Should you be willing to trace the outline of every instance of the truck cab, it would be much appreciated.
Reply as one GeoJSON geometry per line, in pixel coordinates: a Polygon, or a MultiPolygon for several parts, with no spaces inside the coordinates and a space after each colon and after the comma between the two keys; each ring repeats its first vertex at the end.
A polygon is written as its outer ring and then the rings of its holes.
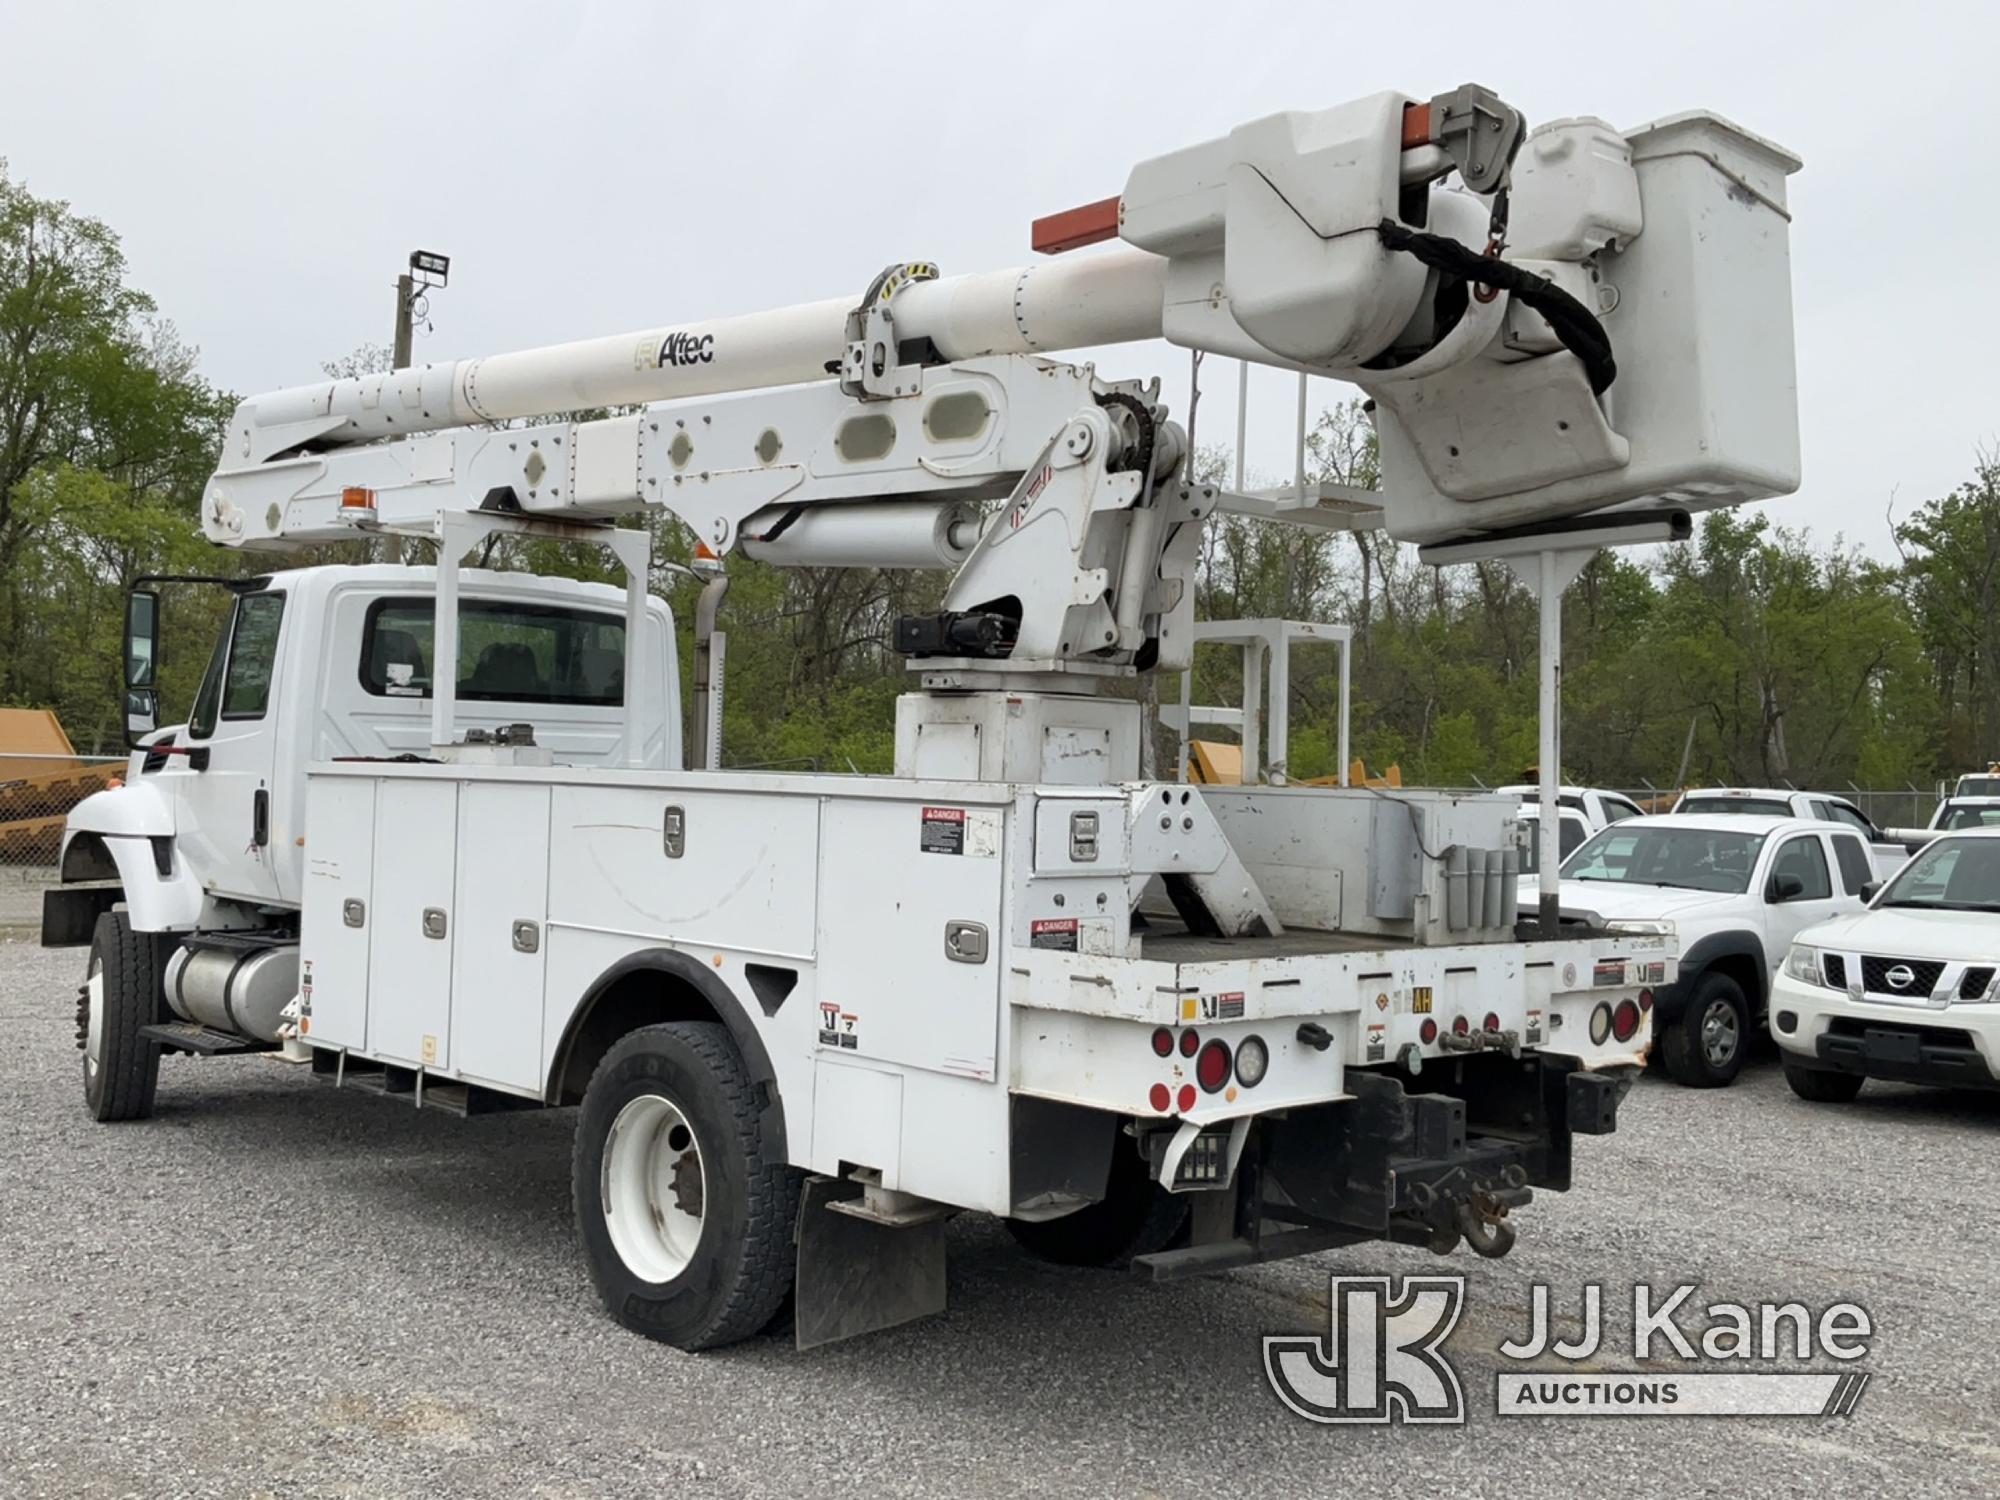
{"type": "MultiPolygon", "coordinates": [[[[298,908],[307,853],[306,766],[320,762],[430,757],[436,569],[383,565],[305,567],[250,579],[236,588],[187,721],[143,736],[122,785],[93,795],[72,811],[60,859],[64,883],[118,879],[135,914],[159,932],[236,925],[231,914],[258,907],[298,908]]],[[[517,573],[467,569],[460,574],[457,721],[465,730],[495,734],[524,723],[557,764],[679,769],[682,763],[678,677],[672,618],[663,600],[650,599],[642,660],[649,665],[632,703],[634,734],[626,751],[625,593],[616,587],[517,573]]],[[[93,920],[107,888],[71,892],[77,921],[93,920]]]]}

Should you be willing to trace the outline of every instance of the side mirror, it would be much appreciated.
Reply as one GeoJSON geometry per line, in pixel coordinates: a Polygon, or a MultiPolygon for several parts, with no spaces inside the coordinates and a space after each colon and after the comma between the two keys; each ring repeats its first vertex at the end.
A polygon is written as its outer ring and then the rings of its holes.
{"type": "Polygon", "coordinates": [[[126,740],[129,748],[157,727],[158,701],[155,680],[160,628],[159,594],[152,590],[135,590],[128,596],[125,622],[124,655],[126,740]]]}
{"type": "Polygon", "coordinates": [[[135,590],[128,596],[124,638],[125,684],[128,688],[152,689],[155,685],[155,668],[158,657],[160,626],[159,594],[149,590],[135,590]]]}
{"type": "Polygon", "coordinates": [[[126,700],[125,715],[128,746],[135,745],[140,737],[152,733],[157,727],[157,694],[152,688],[127,688],[125,696],[126,700]]]}
{"type": "Polygon", "coordinates": [[[1872,904],[1876,897],[1882,890],[1884,883],[1881,879],[1873,879],[1863,883],[1859,891],[1860,898],[1866,903],[1872,904]]]}
{"type": "Polygon", "coordinates": [[[1805,886],[1802,877],[1789,873],[1780,873],[1773,876],[1770,883],[1770,902],[1781,903],[1797,899],[1804,894],[1805,886]]]}

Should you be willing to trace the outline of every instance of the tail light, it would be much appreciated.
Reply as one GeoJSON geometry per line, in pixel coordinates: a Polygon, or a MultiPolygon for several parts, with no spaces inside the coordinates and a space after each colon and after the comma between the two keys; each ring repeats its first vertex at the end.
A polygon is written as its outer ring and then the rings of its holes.
{"type": "Polygon", "coordinates": [[[1183,1032],[1179,1039],[1179,1051],[1183,1057],[1194,1057],[1200,1045],[1199,1037],[1197,1031],[1191,1028],[1183,1032]]]}
{"type": "Polygon", "coordinates": [[[1231,1048],[1224,1042],[1218,1039],[1209,1042],[1202,1048],[1196,1063],[1196,1077],[1204,1092],[1213,1094],[1225,1087],[1229,1081],[1232,1069],[1231,1048]]]}
{"type": "Polygon", "coordinates": [[[1465,1016],[1461,1015],[1453,1019],[1452,1026],[1453,1033],[1460,1036],[1467,1035],[1470,1029],[1468,1020],[1465,1016]]]}
{"type": "Polygon", "coordinates": [[[1184,1114],[1193,1110],[1197,1101],[1196,1091],[1192,1084],[1183,1084],[1179,1090],[1178,1101],[1179,1111],[1184,1114]]]}
{"type": "Polygon", "coordinates": [[[1170,1056],[1174,1047],[1174,1036],[1168,1027],[1159,1027],[1152,1034],[1152,1048],[1156,1055],[1163,1058],[1170,1056]]]}
{"type": "Polygon", "coordinates": [[[1620,1043],[1629,1041],[1638,1033],[1641,1017],[1640,1007],[1632,1000],[1627,998],[1619,1003],[1612,1017],[1612,1033],[1620,1043]]]}
{"type": "Polygon", "coordinates": [[[1654,992],[1649,988],[1640,990],[1637,998],[1639,1009],[1643,1012],[1650,1012],[1654,1004],[1654,992]]]}
{"type": "Polygon", "coordinates": [[[1484,1030],[1491,1032],[1498,1032],[1501,1028],[1500,1018],[1497,1013],[1489,1012],[1484,1019],[1484,1030]]]}
{"type": "Polygon", "coordinates": [[[1420,1025],[1420,1039],[1426,1045],[1434,1044],[1438,1035],[1438,1027],[1435,1019],[1427,1017],[1420,1025]]]}
{"type": "Polygon", "coordinates": [[[1166,1083],[1155,1083],[1150,1090],[1149,1101],[1156,1112],[1167,1113],[1172,1101],[1170,1092],[1166,1083]]]}
{"type": "Polygon", "coordinates": [[[1611,1008],[1607,1003],[1600,1002],[1593,1010],[1590,1018],[1589,1029],[1590,1039],[1594,1045],[1602,1045],[1609,1037],[1612,1029],[1613,1019],[1611,1008]]]}

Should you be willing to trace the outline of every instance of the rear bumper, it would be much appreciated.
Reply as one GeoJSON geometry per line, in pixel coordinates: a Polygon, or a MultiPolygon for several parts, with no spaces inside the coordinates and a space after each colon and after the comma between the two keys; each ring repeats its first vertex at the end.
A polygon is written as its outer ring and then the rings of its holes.
{"type": "Polygon", "coordinates": [[[1773,986],[1770,1030],[1790,1063],[1876,1079],[1947,1087],[2000,1088],[2000,1004],[1962,1003],[1941,1007],[1855,999],[1845,992],[1807,985],[1782,974],[1773,986]]]}
{"type": "Polygon", "coordinates": [[[1491,1055],[1468,1060],[1447,1079],[1421,1078],[1432,1087],[1411,1094],[1394,1074],[1357,1070],[1348,1073],[1350,1099],[1257,1120],[1231,1189],[1201,1195],[1190,1246],[1139,1258],[1134,1268],[1158,1281],[1376,1240],[1422,1244],[1443,1255],[1465,1243],[1484,1256],[1504,1255],[1515,1240],[1510,1212],[1528,1204],[1536,1187],[1562,1191],[1572,1184],[1572,1137],[1615,1132],[1619,1104],[1641,1071],[1637,1066],[1584,1070],[1569,1059],[1536,1055],[1518,1059],[1491,1055]]]}

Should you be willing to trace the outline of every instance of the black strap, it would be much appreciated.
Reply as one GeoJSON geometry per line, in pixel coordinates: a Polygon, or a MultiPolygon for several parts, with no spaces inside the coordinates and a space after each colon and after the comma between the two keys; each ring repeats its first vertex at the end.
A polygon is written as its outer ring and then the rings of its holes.
{"type": "Polygon", "coordinates": [[[1416,231],[1386,219],[1376,229],[1386,248],[1409,254],[1427,266],[1471,283],[1493,286],[1506,291],[1546,319],[1566,349],[1582,362],[1593,393],[1599,395],[1615,381],[1617,370],[1611,342],[1598,317],[1572,295],[1529,270],[1496,257],[1484,256],[1450,237],[1416,231]]]}

